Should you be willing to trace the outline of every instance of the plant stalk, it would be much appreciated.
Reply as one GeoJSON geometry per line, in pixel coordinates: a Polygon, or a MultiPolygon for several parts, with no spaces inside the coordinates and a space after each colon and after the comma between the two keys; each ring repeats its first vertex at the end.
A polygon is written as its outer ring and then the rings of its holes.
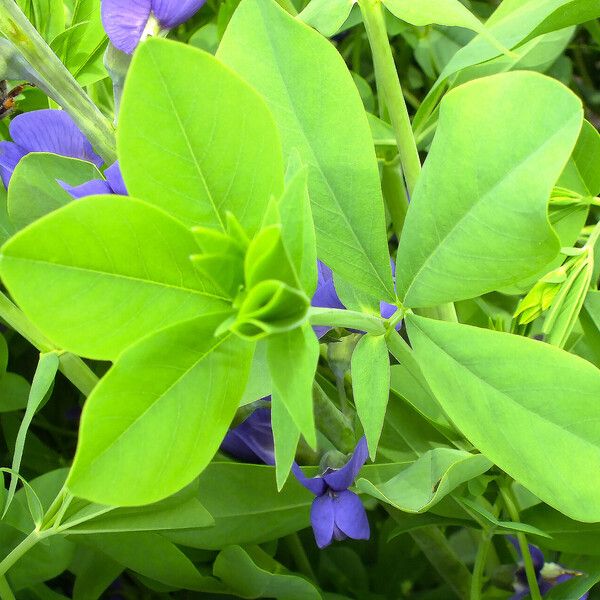
{"type": "Polygon", "coordinates": [[[322,326],[341,327],[355,329],[377,335],[383,335],[386,331],[384,320],[376,316],[349,310],[311,307],[309,311],[309,320],[311,325],[322,326]]]}
{"type": "Polygon", "coordinates": [[[3,577],[17,562],[21,558],[41,540],[52,535],[50,532],[41,532],[36,529],[33,531],[18,545],[0,562],[0,577],[3,577]]]}
{"type": "Polygon", "coordinates": [[[492,541],[492,536],[489,532],[484,530],[482,532],[478,550],[476,557],[471,584],[470,600],[482,600],[482,594],[484,582],[485,569],[492,541]]]}
{"type": "MultiPolygon", "coordinates": [[[[517,531],[516,535],[523,560],[528,584],[530,593],[531,600],[542,600],[535,571],[527,540],[525,534],[517,531]]],[[[520,520],[519,510],[515,499],[509,484],[501,484],[500,489],[501,495],[506,509],[512,521],[518,523],[520,520]]]]}
{"type": "Polygon", "coordinates": [[[8,583],[8,582],[4,576],[0,576],[0,600],[15,600],[15,597],[8,583]]]}
{"type": "MultiPolygon", "coordinates": [[[[42,353],[55,351],[62,352],[50,340],[31,323],[20,309],[4,294],[0,291],[0,316],[8,325],[22,336],[42,353]]],[[[94,373],[80,357],[63,351],[60,355],[60,371],[87,397],[98,381],[98,377],[94,373]]]]}
{"type": "Polygon", "coordinates": [[[415,141],[406,103],[389,42],[381,0],[358,0],[372,52],[378,87],[383,95],[385,102],[395,134],[403,172],[410,197],[412,195],[421,170],[421,165],[415,141]]]}
{"type": "Polygon", "coordinates": [[[0,0],[0,31],[32,68],[39,80],[33,82],[61,106],[70,115],[98,153],[107,164],[111,164],[117,159],[115,133],[113,126],[92,101],[61,61],[26,17],[14,0],[0,0]]]}

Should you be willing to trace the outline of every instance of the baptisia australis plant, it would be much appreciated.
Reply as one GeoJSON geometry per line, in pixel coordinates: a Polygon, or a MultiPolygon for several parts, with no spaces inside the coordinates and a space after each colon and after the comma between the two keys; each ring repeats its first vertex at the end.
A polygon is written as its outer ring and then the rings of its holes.
{"type": "Polygon", "coordinates": [[[0,0],[1,66],[36,85],[12,112],[0,149],[0,172],[7,191],[0,198],[0,312],[6,336],[0,336],[0,446],[7,489],[0,487],[0,598],[100,595],[119,575],[129,598],[182,589],[209,597],[360,598],[431,597],[462,600],[594,597],[600,539],[600,303],[599,278],[600,136],[594,125],[599,87],[594,67],[600,11],[597,0],[529,0],[494,2],[371,0],[109,1],[27,3],[0,0]],[[79,429],[59,415],[82,405],[79,429]],[[518,537],[522,566],[510,555],[510,534],[518,537]],[[546,563],[539,548],[556,554],[556,564],[546,563]]]}

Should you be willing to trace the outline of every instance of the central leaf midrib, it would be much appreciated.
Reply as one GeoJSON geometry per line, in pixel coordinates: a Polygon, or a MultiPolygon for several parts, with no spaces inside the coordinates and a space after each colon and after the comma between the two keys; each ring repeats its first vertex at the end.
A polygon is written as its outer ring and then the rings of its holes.
{"type": "Polygon", "coordinates": [[[171,90],[153,53],[149,51],[149,55],[154,65],[157,74],[164,91],[163,94],[168,101],[171,107],[171,112],[176,120],[187,148],[200,180],[205,190],[213,211],[222,230],[225,230],[225,227],[212,194],[191,143],[180,117],[178,110],[178,106],[175,102],[171,94],[171,90]]]}
{"type": "Polygon", "coordinates": [[[68,271],[70,270],[85,273],[89,273],[111,278],[129,280],[145,286],[154,286],[194,295],[204,296],[227,302],[231,301],[228,298],[197,289],[180,286],[163,282],[155,281],[118,273],[114,273],[107,271],[96,270],[96,269],[63,264],[37,259],[17,257],[6,254],[1,258],[5,261],[25,262],[48,266],[68,271]]]}

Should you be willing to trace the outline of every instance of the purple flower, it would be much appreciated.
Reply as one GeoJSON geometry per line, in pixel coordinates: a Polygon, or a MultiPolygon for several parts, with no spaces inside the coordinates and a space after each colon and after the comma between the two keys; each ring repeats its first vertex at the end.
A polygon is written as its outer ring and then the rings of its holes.
{"type": "Polygon", "coordinates": [[[105,170],[104,174],[106,179],[94,179],[78,186],[73,186],[61,181],[57,181],[73,198],[77,199],[93,195],[111,194],[128,195],[128,193],[123,179],[118,161],[105,170]]]}
{"type": "MultiPolygon", "coordinates": [[[[312,306],[316,307],[342,309],[346,308],[341,301],[335,288],[332,270],[319,260],[318,263],[318,279],[317,288],[311,302],[312,306]]],[[[386,319],[390,318],[399,309],[394,305],[381,301],[380,304],[380,316],[386,319]]],[[[319,339],[325,335],[331,328],[326,326],[315,326],[314,329],[316,334],[319,339]]],[[[392,270],[395,277],[395,263],[391,260],[392,270]]],[[[396,327],[399,330],[403,323],[399,323],[396,327]]]]}
{"type": "Polygon", "coordinates": [[[189,19],[202,7],[206,0],[102,0],[101,13],[104,28],[113,45],[118,49],[128,54],[132,53],[140,42],[148,37],[158,35],[180,25],[189,19]]]}
{"type": "Polygon", "coordinates": [[[34,152],[47,152],[88,161],[99,167],[103,166],[103,161],[94,151],[90,143],[68,114],[61,110],[46,109],[21,114],[14,118],[10,124],[9,131],[13,141],[6,141],[0,142],[0,176],[6,188],[19,161],[28,154],[34,152]]]}
{"type": "MultiPolygon", "coordinates": [[[[546,563],[545,558],[541,550],[537,547],[533,545],[528,546],[530,552],[540,592],[543,595],[547,594],[553,587],[583,573],[566,569],[560,565],[555,563],[546,563]]],[[[515,580],[513,584],[516,593],[511,598],[511,600],[523,600],[529,596],[530,590],[522,561],[515,575],[515,580]]],[[[509,540],[514,546],[522,560],[521,550],[515,537],[509,535],[509,540]]],[[[585,593],[579,600],[587,600],[589,593],[585,593]]]]}
{"type": "Polygon", "coordinates": [[[370,530],[366,512],[359,497],[348,489],[353,484],[355,479],[368,457],[368,450],[366,438],[362,437],[349,460],[341,469],[327,468],[321,476],[311,478],[307,478],[296,463],[293,464],[292,470],[299,482],[316,496],[311,508],[311,522],[318,547],[323,548],[331,544],[333,540],[343,540],[348,538],[360,540],[370,539],[370,530]]]}
{"type": "Polygon", "coordinates": [[[256,410],[239,425],[227,433],[221,445],[221,450],[239,460],[252,463],[263,462],[269,465],[275,465],[273,434],[271,426],[271,410],[267,408],[261,408],[256,410]]]}
{"type": "MultiPolygon", "coordinates": [[[[316,496],[311,508],[311,522],[317,544],[322,549],[334,540],[353,539],[369,539],[370,529],[365,510],[358,496],[348,489],[353,483],[368,456],[367,440],[363,436],[356,447],[349,461],[340,469],[327,468],[321,476],[310,478],[306,477],[296,462],[293,463],[292,471],[300,483],[316,496]]],[[[271,411],[267,408],[261,408],[254,411],[248,418],[235,428],[228,432],[220,449],[235,458],[247,462],[261,462],[271,465],[275,465],[274,446],[271,424],[271,411]]]]}

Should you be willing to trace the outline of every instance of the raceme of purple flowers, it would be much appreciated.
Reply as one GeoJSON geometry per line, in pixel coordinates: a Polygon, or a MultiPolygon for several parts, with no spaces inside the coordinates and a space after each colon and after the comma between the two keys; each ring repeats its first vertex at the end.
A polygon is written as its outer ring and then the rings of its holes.
{"type": "MultiPolygon", "coordinates": [[[[352,455],[346,464],[339,469],[327,468],[319,477],[307,478],[297,464],[293,464],[292,471],[299,482],[307,489],[316,496],[312,504],[310,518],[317,545],[321,548],[328,546],[335,540],[352,539],[367,540],[371,534],[366,512],[358,496],[349,490],[368,456],[367,440],[363,437],[358,443],[352,455]]],[[[275,461],[270,409],[262,408],[255,411],[242,423],[227,434],[220,449],[236,458],[248,462],[263,462],[272,466],[275,461]]]]}
{"type": "MultiPolygon", "coordinates": [[[[535,546],[529,545],[529,551],[531,555],[539,589],[542,596],[550,592],[553,587],[570,579],[578,575],[582,575],[579,572],[566,569],[559,564],[546,562],[543,552],[535,546]]],[[[510,600],[523,600],[530,596],[530,590],[527,579],[524,566],[521,564],[516,573],[514,585],[515,593],[510,600]]],[[[521,559],[522,555],[518,542],[513,536],[509,536],[509,539],[516,549],[521,559]]],[[[585,593],[579,600],[588,600],[588,593],[585,593]]]]}
{"type": "Polygon", "coordinates": [[[121,0],[102,0],[101,7],[101,15],[104,28],[112,44],[118,49],[128,54],[132,53],[140,42],[148,37],[163,34],[187,21],[202,7],[206,0],[129,0],[125,2],[121,0]]]}

